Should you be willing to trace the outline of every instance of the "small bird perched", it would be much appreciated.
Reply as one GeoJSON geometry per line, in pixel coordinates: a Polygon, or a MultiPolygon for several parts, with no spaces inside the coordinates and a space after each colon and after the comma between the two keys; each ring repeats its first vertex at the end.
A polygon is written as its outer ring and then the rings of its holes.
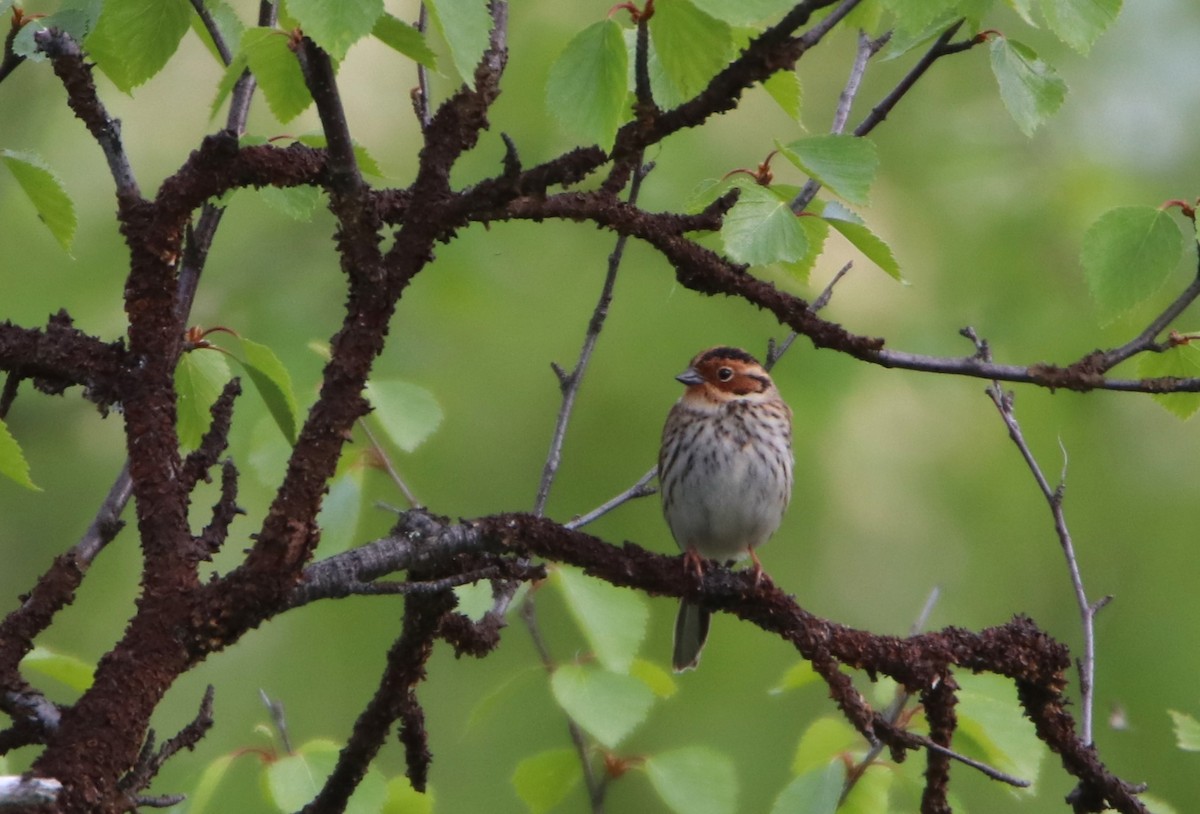
{"type": "MultiPolygon", "coordinates": [[[[664,428],[658,463],[658,474],[665,518],[690,567],[702,574],[702,558],[731,561],[749,556],[753,561],[757,581],[763,571],[754,550],[776,532],[791,496],[793,477],[793,454],[791,446],[791,411],[780,395],[767,371],[746,351],[730,347],[716,347],[699,353],[676,379],[688,387],[669,412],[664,428]]],[[[675,624],[673,666],[676,673],[696,667],[708,632],[711,613],[699,606],[683,600],[675,624]]]]}

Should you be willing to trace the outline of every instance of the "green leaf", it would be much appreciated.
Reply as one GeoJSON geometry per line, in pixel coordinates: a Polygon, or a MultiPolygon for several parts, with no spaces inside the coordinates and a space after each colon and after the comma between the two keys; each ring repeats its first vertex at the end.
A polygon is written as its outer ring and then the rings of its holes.
{"type": "Polygon", "coordinates": [[[33,491],[43,491],[31,479],[29,466],[20,446],[11,434],[4,420],[0,418],[0,475],[9,479],[33,491]]]}
{"type": "Polygon", "coordinates": [[[189,26],[192,8],[188,0],[158,0],[148,3],[143,0],[105,0],[96,26],[86,41],[87,54],[120,90],[127,93],[157,74],[174,54],[189,26]]]}
{"type": "Polygon", "coordinates": [[[77,225],[77,219],[73,202],[61,181],[36,154],[5,149],[0,151],[0,157],[36,210],[39,218],[63,248],[69,253],[77,225]]]}
{"type": "Polygon", "coordinates": [[[1015,688],[1010,680],[995,674],[959,675],[960,689],[957,711],[962,750],[1005,772],[1028,781],[1031,785],[1026,789],[1014,790],[1023,796],[1034,794],[1041,762],[1047,751],[1018,703],[1015,688]]]}
{"type": "Polygon", "coordinates": [[[804,257],[808,250],[807,235],[790,207],[790,201],[767,188],[754,184],[743,186],[738,203],[726,214],[721,232],[726,252],[734,261],[751,265],[764,265],[778,261],[797,261],[804,257]]]}
{"type": "Polygon", "coordinates": [[[918,32],[927,31],[935,27],[944,27],[944,22],[952,15],[962,15],[958,10],[959,0],[882,0],[883,6],[892,13],[897,34],[906,37],[918,32]]]}
{"type": "Polygon", "coordinates": [[[300,222],[310,222],[322,201],[322,190],[316,187],[302,186],[280,188],[282,187],[267,187],[249,190],[271,209],[293,220],[300,222]]]}
{"type": "Polygon", "coordinates": [[[328,493],[324,498],[318,518],[318,524],[321,529],[321,537],[313,559],[318,560],[345,551],[354,545],[364,500],[363,483],[363,468],[353,465],[330,482],[328,493]]]}
{"type": "Polygon", "coordinates": [[[728,24],[699,9],[689,0],[659,0],[655,4],[655,12],[648,24],[656,56],[667,79],[685,99],[694,96],[706,86],[713,76],[730,62],[734,52],[732,30],[728,24]]]}
{"type": "Polygon", "coordinates": [[[848,795],[844,803],[838,810],[838,814],[876,814],[890,810],[888,805],[889,793],[895,775],[890,767],[876,763],[868,767],[848,795]]]}
{"type": "MultiPolygon", "coordinates": [[[[362,172],[372,175],[382,177],[383,173],[375,159],[365,147],[357,143],[352,143],[352,150],[362,172]]],[[[297,141],[310,147],[323,148],[327,147],[327,139],[323,133],[309,133],[297,137],[297,141]]]]}
{"type": "Polygon", "coordinates": [[[792,69],[778,71],[763,81],[763,87],[789,117],[799,123],[801,119],[803,92],[802,83],[797,73],[792,69]]]}
{"type": "Polygon", "coordinates": [[[568,566],[555,568],[554,581],[562,593],[572,617],[583,632],[602,666],[613,673],[628,673],[634,658],[645,636],[649,617],[649,609],[642,595],[586,575],[579,569],[568,566]]]}
{"type": "Polygon", "coordinates": [[[770,695],[778,695],[819,682],[820,678],[808,660],[799,660],[783,674],[775,686],[768,691],[770,695]]]}
{"type": "Polygon", "coordinates": [[[654,702],[654,694],[638,679],[598,668],[574,664],[564,664],[556,669],[551,679],[551,689],[556,700],[565,712],[604,746],[614,748],[644,720],[654,702]]]}
{"type": "Polygon", "coordinates": [[[177,429],[181,446],[186,449],[196,449],[211,422],[210,408],[216,400],[225,384],[231,377],[229,366],[224,354],[216,349],[201,347],[183,354],[175,370],[175,383],[177,398],[177,429]]]}
{"type": "Polygon", "coordinates": [[[1200,723],[1191,715],[1173,710],[1167,710],[1172,720],[1178,748],[1185,751],[1200,752],[1200,723]]]}
{"type": "MultiPolygon", "coordinates": [[[[230,53],[236,55],[240,47],[241,37],[246,27],[226,0],[205,0],[205,7],[215,24],[230,53]]],[[[198,16],[194,14],[190,19],[192,28],[215,59],[223,65],[223,61],[210,33],[198,16]]]]}
{"type": "Polygon", "coordinates": [[[711,16],[724,21],[734,26],[746,26],[781,15],[796,5],[795,0],[738,0],[734,2],[727,0],[692,0],[695,6],[711,16]]]}
{"type": "Polygon", "coordinates": [[[272,112],[281,123],[291,121],[313,103],[295,55],[289,47],[289,38],[286,33],[270,28],[255,27],[247,30],[242,36],[241,51],[247,65],[255,76],[272,112]]]}
{"type": "Polygon", "coordinates": [[[1007,5],[1015,11],[1021,18],[1023,22],[1031,27],[1036,28],[1037,24],[1033,16],[1032,10],[1034,0],[1007,0],[1007,5]]]}
{"type": "MultiPolygon", "coordinates": [[[[281,813],[297,811],[314,798],[334,768],[340,749],[339,744],[326,740],[313,740],[304,744],[294,753],[266,765],[263,774],[269,800],[281,813]]],[[[374,814],[382,808],[387,797],[387,785],[379,770],[369,770],[355,791],[344,811],[348,814],[374,814]]]]}
{"type": "Polygon", "coordinates": [[[1115,20],[1121,10],[1122,0],[1042,0],[1041,9],[1050,30],[1063,42],[1080,53],[1086,54],[1094,43],[1115,20]]]}
{"type": "Polygon", "coordinates": [[[517,794],[533,814],[544,814],[562,801],[579,782],[582,776],[582,771],[577,753],[573,749],[565,748],[542,752],[524,759],[517,764],[511,779],[517,794]]]}
{"type": "Polygon", "coordinates": [[[371,34],[389,47],[431,70],[437,70],[436,56],[426,42],[424,36],[419,30],[388,13],[384,13],[376,21],[371,34]]]}
{"type": "Polygon", "coordinates": [[[386,788],[386,799],[379,814],[433,814],[435,798],[432,786],[428,784],[425,793],[416,791],[407,777],[403,775],[399,775],[388,781],[386,788]]]}
{"type": "Polygon", "coordinates": [[[231,754],[225,754],[217,757],[205,767],[196,785],[189,791],[187,805],[187,814],[203,814],[225,774],[234,761],[235,755],[231,754]]]}
{"type": "Polygon", "coordinates": [[[436,430],[443,418],[441,406],[431,392],[414,384],[394,379],[386,379],[367,383],[366,394],[374,409],[372,416],[394,444],[405,452],[412,452],[436,430]]]}
{"type": "MultiPolygon", "coordinates": [[[[1149,353],[1141,355],[1138,367],[1138,376],[1144,378],[1174,377],[1179,378],[1200,377],[1200,349],[1193,344],[1182,344],[1159,353],[1149,353]]],[[[1181,419],[1189,419],[1200,407],[1200,393],[1161,393],[1152,395],[1153,399],[1166,409],[1181,419]]]]}
{"type": "Polygon", "coordinates": [[[239,50],[235,55],[230,65],[226,68],[218,85],[216,94],[210,108],[210,120],[215,117],[224,103],[231,93],[235,85],[242,74],[248,67],[248,61],[244,51],[239,50]]]}
{"type": "Polygon", "coordinates": [[[1138,799],[1147,809],[1152,814],[1178,814],[1177,810],[1170,804],[1154,795],[1146,793],[1142,793],[1138,795],[1138,799]]]}
{"type": "Polygon", "coordinates": [[[453,65],[463,81],[469,88],[474,89],[474,71],[488,46],[492,22],[487,0],[429,0],[428,5],[433,23],[447,44],[453,65]]]}
{"type": "Polygon", "coordinates": [[[801,737],[791,764],[791,770],[794,775],[803,775],[826,766],[831,759],[862,744],[862,738],[851,725],[841,718],[823,717],[817,719],[810,724],[801,737]]]}
{"type": "MultiPolygon", "coordinates": [[[[26,17],[22,26],[12,41],[12,50],[14,54],[38,62],[45,60],[45,54],[39,50],[34,37],[38,32],[52,28],[58,29],[80,42],[84,41],[93,29],[100,14],[102,3],[98,0],[65,0],[57,11],[45,17],[26,17]]],[[[0,4],[0,13],[4,13],[3,4],[0,4]]]]}
{"type": "Polygon", "coordinates": [[[903,282],[899,265],[888,245],[863,224],[834,217],[824,217],[825,221],[845,237],[858,250],[895,280],[903,282]]]}
{"type": "Polygon", "coordinates": [[[293,390],[290,375],[282,363],[269,347],[239,336],[243,355],[236,357],[248,374],[279,428],[289,443],[294,444],[297,436],[298,407],[293,390]]]}
{"type": "Polygon", "coordinates": [[[793,779],[777,797],[770,814],[791,814],[795,812],[804,812],[804,814],[836,814],[845,781],[846,767],[842,760],[834,760],[823,768],[815,768],[793,779]]]}
{"type": "Polygon", "coordinates": [[[678,814],[731,814],[736,811],[737,777],[732,761],[726,756],[707,747],[693,746],[651,756],[646,759],[644,768],[654,788],[667,807],[678,814]]]}
{"type": "Polygon", "coordinates": [[[82,694],[92,686],[95,666],[76,657],[56,652],[41,646],[35,646],[21,661],[22,667],[58,681],[82,694]]]}
{"type": "Polygon", "coordinates": [[[879,163],[877,151],[873,143],[865,138],[845,135],[827,134],[806,137],[783,145],[777,145],[784,156],[799,168],[833,192],[851,203],[865,204],[879,163]]]}
{"type": "Polygon", "coordinates": [[[549,110],[567,131],[606,150],[611,149],[618,127],[627,113],[628,80],[627,53],[621,28],[613,19],[606,19],[588,26],[573,38],[551,66],[546,87],[546,103],[549,110]]]}
{"type": "Polygon", "coordinates": [[[643,682],[658,698],[666,699],[674,695],[678,691],[678,686],[672,675],[659,664],[642,658],[636,658],[630,668],[629,674],[643,682]]]}
{"type": "Polygon", "coordinates": [[[384,12],[384,0],[339,0],[333,3],[326,0],[288,0],[288,12],[296,18],[305,34],[337,61],[342,60],[351,46],[360,39],[370,34],[384,12]]]}
{"type": "Polygon", "coordinates": [[[1112,209],[1104,213],[1086,232],[1083,239],[1081,258],[1088,287],[1097,305],[1101,322],[1106,324],[1148,299],[1164,282],[1177,265],[1182,254],[1183,242],[1180,230],[1169,214],[1153,207],[1132,206],[1112,209]]]}
{"type": "Polygon", "coordinates": [[[1067,91],[1066,84],[1051,67],[1040,59],[1032,49],[1018,42],[995,36],[989,42],[992,69],[998,84],[1002,100],[1018,127],[1026,136],[1030,136],[1042,122],[1057,111],[1064,101],[1067,91]]]}

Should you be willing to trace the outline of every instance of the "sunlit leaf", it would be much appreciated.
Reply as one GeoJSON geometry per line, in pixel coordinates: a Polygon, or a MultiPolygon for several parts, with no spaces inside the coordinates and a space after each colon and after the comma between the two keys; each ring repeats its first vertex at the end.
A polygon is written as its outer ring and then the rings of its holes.
{"type": "Polygon", "coordinates": [[[242,337],[241,342],[242,356],[236,357],[246,371],[282,433],[289,443],[295,444],[299,410],[293,390],[290,375],[279,359],[269,347],[242,337]]]}
{"type": "Polygon", "coordinates": [[[1183,248],[1182,234],[1172,217],[1163,210],[1145,206],[1130,206],[1108,210],[1088,229],[1083,238],[1081,258],[1088,287],[1096,303],[1101,323],[1107,323],[1143,302],[1159,289],[1178,264],[1183,248]]]}
{"type": "Polygon", "coordinates": [[[149,3],[144,0],[105,0],[97,24],[85,42],[88,55],[119,89],[127,93],[157,74],[174,54],[188,28],[193,10],[188,0],[159,0],[149,3]]]}
{"type": "Polygon", "coordinates": [[[63,248],[70,252],[77,224],[77,219],[73,202],[61,181],[37,155],[5,149],[0,151],[0,158],[34,207],[40,219],[63,248]]]}
{"type": "Polygon", "coordinates": [[[511,781],[517,794],[532,814],[544,814],[562,801],[579,782],[583,774],[578,755],[574,749],[565,748],[545,751],[523,759],[516,766],[511,781]]]}
{"type": "Polygon", "coordinates": [[[1075,50],[1086,54],[1097,39],[1116,19],[1121,9],[1122,0],[1042,0],[1041,9],[1049,28],[1061,40],[1075,50]]]}
{"type": "Polygon", "coordinates": [[[604,19],[585,28],[572,39],[551,67],[546,86],[546,101],[548,109],[567,131],[606,150],[612,147],[617,129],[627,112],[627,53],[621,27],[613,19],[604,19]]]}
{"type": "Polygon", "coordinates": [[[1032,795],[1035,790],[1041,763],[1047,752],[1046,746],[1038,739],[1033,725],[1024,715],[1011,680],[993,674],[959,675],[960,688],[957,712],[962,750],[998,769],[1029,782],[1030,788],[1015,790],[1022,795],[1032,795]]]}
{"type": "Polygon", "coordinates": [[[372,416],[392,442],[405,452],[412,452],[436,430],[443,418],[443,412],[435,396],[426,389],[410,383],[393,379],[369,381],[366,390],[366,396],[374,408],[372,416]]]}
{"type": "Polygon", "coordinates": [[[797,73],[793,70],[782,70],[773,74],[763,82],[763,87],[787,115],[797,122],[801,121],[803,94],[802,83],[797,73]]]}
{"type": "Polygon", "coordinates": [[[668,698],[674,695],[678,690],[678,686],[672,674],[657,663],[643,658],[633,659],[629,674],[640,680],[659,698],[668,698]]]}
{"type": "Polygon", "coordinates": [[[753,184],[743,187],[737,204],[726,214],[721,234],[727,254],[734,261],[751,265],[763,265],[779,261],[793,262],[802,259],[808,250],[807,236],[790,207],[790,199],[779,195],[768,188],[753,184]]]}
{"type": "Polygon", "coordinates": [[[177,398],[177,430],[181,446],[186,449],[196,449],[211,423],[210,409],[225,385],[232,377],[227,359],[222,352],[209,348],[198,348],[182,355],[175,370],[175,383],[177,398]]]}
{"type": "Polygon", "coordinates": [[[794,775],[802,775],[825,767],[834,757],[863,744],[862,736],[843,718],[821,717],[811,723],[800,738],[790,769],[794,775]]]}
{"type": "Polygon", "coordinates": [[[437,70],[436,55],[429,47],[421,31],[388,13],[384,13],[376,21],[371,34],[389,47],[431,70],[437,70]]]}
{"type": "Polygon", "coordinates": [[[386,799],[378,814],[433,814],[434,810],[435,794],[431,784],[427,785],[424,793],[416,791],[407,777],[403,775],[399,775],[387,781],[386,790],[386,799]]]}
{"type": "Polygon", "coordinates": [[[364,501],[363,486],[363,468],[351,467],[331,481],[318,516],[318,524],[321,529],[321,536],[314,558],[318,560],[349,549],[358,541],[356,535],[364,501]]]}
{"type": "Polygon", "coordinates": [[[93,682],[94,666],[81,659],[40,646],[35,646],[21,661],[22,668],[30,670],[60,682],[74,690],[81,693],[90,688],[93,682]]]}
{"type": "Polygon", "coordinates": [[[801,659],[786,670],[774,687],[769,690],[769,694],[776,695],[781,694],[819,682],[820,677],[813,668],[811,662],[801,659]]]}
{"type": "MultiPolygon", "coordinates": [[[[1200,349],[1193,344],[1178,345],[1160,353],[1147,353],[1141,355],[1138,367],[1138,375],[1143,378],[1158,378],[1162,377],[1193,378],[1200,377],[1200,349]]],[[[1189,419],[1200,407],[1200,393],[1163,393],[1151,395],[1154,400],[1181,419],[1189,419]]]]}
{"type": "Polygon", "coordinates": [[[554,572],[554,582],[561,590],[572,617],[583,632],[602,666],[615,673],[628,673],[634,658],[645,636],[649,617],[649,610],[646,600],[641,594],[586,575],[580,569],[568,566],[559,566],[554,572]]]}
{"type": "Polygon", "coordinates": [[[707,747],[693,746],[650,756],[645,761],[644,768],[654,788],[667,807],[678,814],[731,814],[736,811],[738,785],[734,765],[728,757],[707,747]]]}
{"type": "Polygon", "coordinates": [[[686,98],[692,97],[704,88],[716,73],[726,66],[733,56],[733,36],[729,25],[701,10],[689,0],[659,0],[655,4],[655,12],[648,23],[657,59],[670,83],[686,98]]]}
{"type": "Polygon", "coordinates": [[[468,87],[474,89],[474,71],[488,46],[492,21],[487,0],[430,0],[427,4],[434,24],[448,46],[453,64],[460,77],[468,87]]]}
{"type": "MultiPolygon", "coordinates": [[[[240,40],[245,27],[240,18],[226,0],[205,0],[205,7],[219,32],[222,39],[232,54],[236,54],[240,47],[240,40]]],[[[222,62],[221,56],[211,35],[200,19],[199,15],[192,15],[191,20],[191,27],[217,61],[222,62]]]]}
{"type": "Polygon", "coordinates": [[[352,44],[370,33],[384,11],[384,0],[339,0],[332,2],[325,0],[288,0],[288,10],[298,21],[305,34],[336,60],[342,60],[352,44]]]}
{"type": "Polygon", "coordinates": [[[31,479],[29,465],[19,444],[13,437],[3,419],[0,419],[0,475],[26,488],[36,491],[42,491],[31,479]]]}
{"type": "Polygon", "coordinates": [[[654,695],[645,684],[636,678],[594,667],[575,664],[563,664],[556,669],[551,679],[551,689],[556,700],[569,716],[607,748],[613,748],[644,720],[654,701],[654,695]]]}
{"type": "Polygon", "coordinates": [[[887,766],[876,763],[871,765],[859,778],[842,805],[838,810],[838,814],[878,814],[889,810],[888,802],[889,794],[895,775],[887,766]]]}
{"type": "Polygon", "coordinates": [[[865,138],[832,134],[805,137],[779,146],[781,154],[832,192],[848,201],[861,204],[866,203],[869,191],[879,164],[878,154],[874,144],[865,138]]]}
{"type": "Polygon", "coordinates": [[[320,188],[307,186],[285,187],[268,187],[250,190],[271,209],[293,220],[300,222],[309,222],[322,202],[322,192],[320,188]]]}
{"type": "Polygon", "coordinates": [[[877,236],[866,225],[838,218],[825,218],[826,222],[840,233],[866,257],[897,281],[903,281],[899,265],[894,256],[889,245],[877,236]]]}
{"type": "MultiPolygon", "coordinates": [[[[352,150],[361,171],[368,174],[382,177],[383,173],[378,164],[366,147],[357,143],[352,143],[352,150]]],[[[298,136],[296,140],[310,147],[323,148],[327,147],[327,139],[323,133],[309,133],[298,136]]]]}
{"type": "MultiPolygon", "coordinates": [[[[265,785],[269,800],[281,814],[293,812],[302,808],[315,797],[335,766],[340,748],[339,744],[326,740],[313,740],[304,744],[292,754],[271,762],[264,767],[265,785]]],[[[344,811],[348,814],[374,814],[382,808],[388,795],[386,782],[377,769],[368,771],[356,788],[344,811]]]]}
{"type": "MultiPolygon", "coordinates": [[[[100,13],[102,5],[101,0],[64,0],[57,11],[44,17],[26,16],[20,29],[12,39],[12,50],[15,55],[24,57],[33,61],[43,61],[46,55],[38,49],[34,36],[39,32],[52,28],[57,29],[69,35],[77,41],[82,42],[94,28],[100,13]]],[[[0,2],[0,15],[5,12],[4,4],[0,2]]]]}
{"type": "Polygon", "coordinates": [[[692,0],[695,6],[711,16],[735,26],[746,26],[772,18],[792,9],[796,4],[795,0],[738,0],[734,2],[727,0],[692,0]]]}
{"type": "Polygon", "coordinates": [[[1191,715],[1173,710],[1167,710],[1172,721],[1178,748],[1185,751],[1200,751],[1200,722],[1191,715]]]}
{"type": "Polygon", "coordinates": [[[269,28],[249,28],[242,36],[241,53],[257,81],[273,114],[283,123],[289,122],[306,109],[313,101],[306,85],[295,54],[289,47],[289,38],[285,32],[269,28]]]}
{"type": "Polygon", "coordinates": [[[797,811],[806,814],[834,814],[837,810],[845,781],[846,767],[843,761],[835,759],[822,768],[818,767],[794,778],[778,796],[771,810],[771,814],[792,814],[797,811]]]}
{"type": "Polygon", "coordinates": [[[989,42],[992,69],[998,83],[1002,100],[1021,131],[1027,136],[1031,136],[1038,126],[1061,107],[1067,92],[1067,85],[1048,64],[1041,60],[1030,47],[996,35],[989,42]]]}
{"type": "Polygon", "coordinates": [[[199,779],[189,792],[188,797],[187,814],[202,814],[206,810],[216,791],[217,787],[234,761],[235,755],[231,754],[219,755],[205,767],[199,779]]]}

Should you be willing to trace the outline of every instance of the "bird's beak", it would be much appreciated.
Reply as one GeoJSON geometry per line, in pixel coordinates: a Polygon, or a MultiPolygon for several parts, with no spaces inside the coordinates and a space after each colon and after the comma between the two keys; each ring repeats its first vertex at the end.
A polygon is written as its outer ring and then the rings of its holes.
{"type": "Polygon", "coordinates": [[[702,384],[704,380],[700,374],[692,368],[688,369],[674,378],[678,381],[689,386],[702,384]]]}

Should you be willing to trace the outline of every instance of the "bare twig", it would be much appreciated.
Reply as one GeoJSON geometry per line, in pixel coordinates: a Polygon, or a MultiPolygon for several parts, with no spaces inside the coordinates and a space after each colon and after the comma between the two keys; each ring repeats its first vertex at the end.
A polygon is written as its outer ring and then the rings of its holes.
{"type": "Polygon", "coordinates": [[[371,430],[365,416],[358,420],[359,425],[363,430],[375,453],[376,457],[408,503],[410,508],[423,508],[422,504],[410,488],[393,463],[387,452],[382,446],[375,435],[371,430]]]}
{"type": "Polygon", "coordinates": [[[213,17],[207,8],[203,0],[192,0],[192,5],[213,42],[223,62],[227,67],[231,64],[233,57],[232,53],[213,17]]]}
{"type": "Polygon", "coordinates": [[[998,410],[1013,440],[1030,470],[1052,513],[1055,530],[1065,557],[1081,621],[1083,641],[1083,655],[1079,661],[1081,705],[1081,739],[1086,744],[1092,744],[1095,670],[1095,642],[1094,621],[1095,615],[1108,599],[1093,604],[1087,598],[1071,537],[1063,512],[1066,459],[1064,450],[1063,475],[1057,487],[1052,488],[1037,462],[1024,437],[1013,411],[1014,394],[1002,390],[998,383],[993,383],[986,391],[998,410]]]}
{"type": "MultiPolygon", "coordinates": [[[[413,93],[413,102],[418,121],[422,130],[427,128],[431,120],[429,96],[430,91],[428,71],[424,65],[418,62],[417,67],[418,86],[413,93]]],[[[429,13],[425,3],[421,3],[416,29],[423,34],[427,31],[429,21],[429,13]]]]}

